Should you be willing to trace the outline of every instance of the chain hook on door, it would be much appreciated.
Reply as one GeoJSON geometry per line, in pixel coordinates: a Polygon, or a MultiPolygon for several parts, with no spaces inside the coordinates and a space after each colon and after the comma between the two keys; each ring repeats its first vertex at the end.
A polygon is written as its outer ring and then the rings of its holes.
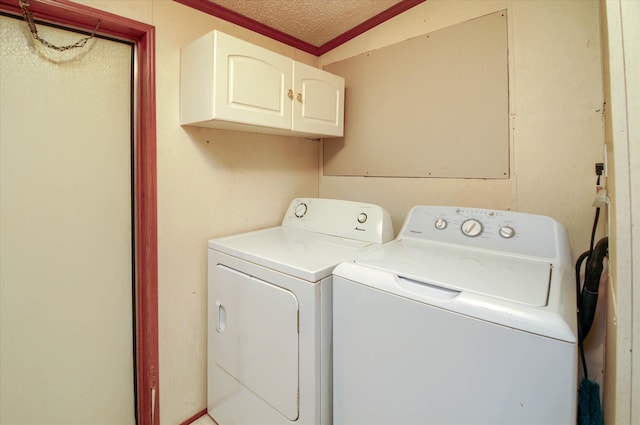
{"type": "Polygon", "coordinates": [[[34,39],[38,41],[46,47],[59,51],[64,51],[76,48],[83,48],[87,42],[93,38],[94,38],[101,24],[99,19],[96,26],[90,36],[85,37],[70,45],[58,46],[40,37],[38,34],[37,28],[33,17],[29,9],[30,5],[27,0],[19,0],[19,4],[23,12],[23,16],[34,39]]]}

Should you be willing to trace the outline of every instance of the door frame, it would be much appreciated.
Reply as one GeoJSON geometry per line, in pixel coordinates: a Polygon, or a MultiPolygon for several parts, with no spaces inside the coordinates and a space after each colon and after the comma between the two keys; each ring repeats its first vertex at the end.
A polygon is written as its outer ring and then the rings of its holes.
{"type": "MultiPolygon", "coordinates": [[[[158,316],[157,216],[156,113],[155,78],[155,27],[150,25],[65,0],[31,0],[29,9],[37,20],[91,33],[99,18],[101,22],[98,34],[134,43],[136,49],[137,69],[134,77],[135,97],[135,130],[133,183],[134,213],[134,237],[135,351],[136,413],[138,425],[159,425],[158,316]]],[[[0,0],[0,11],[16,16],[23,16],[18,0],[0,0]]]]}

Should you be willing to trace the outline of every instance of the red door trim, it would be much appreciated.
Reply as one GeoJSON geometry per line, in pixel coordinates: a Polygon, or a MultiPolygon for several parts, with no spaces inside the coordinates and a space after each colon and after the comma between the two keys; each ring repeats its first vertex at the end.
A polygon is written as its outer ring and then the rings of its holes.
{"type": "MultiPolygon", "coordinates": [[[[134,146],[134,223],[135,301],[136,381],[138,425],[159,425],[158,334],[157,211],[156,148],[155,47],[155,27],[136,21],[65,0],[30,0],[30,10],[36,20],[53,23],[67,27],[92,32],[98,18],[101,22],[98,33],[135,43],[137,56],[136,113],[136,140],[134,146]]],[[[18,0],[0,0],[0,11],[15,15],[22,15],[18,0]]]]}

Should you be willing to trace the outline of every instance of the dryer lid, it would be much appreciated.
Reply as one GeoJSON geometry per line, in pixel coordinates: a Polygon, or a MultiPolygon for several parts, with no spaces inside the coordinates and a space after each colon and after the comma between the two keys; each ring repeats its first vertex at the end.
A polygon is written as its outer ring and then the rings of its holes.
{"type": "Polygon", "coordinates": [[[359,264],[392,273],[400,277],[414,281],[419,285],[420,282],[461,292],[474,293],[537,307],[547,305],[552,271],[552,265],[547,262],[505,255],[479,250],[461,248],[439,243],[418,242],[410,240],[396,240],[355,261],[359,264]]]}
{"type": "Polygon", "coordinates": [[[219,251],[290,275],[311,282],[317,282],[324,278],[330,276],[336,265],[344,261],[351,261],[366,248],[373,245],[369,242],[359,241],[302,230],[280,226],[211,240],[208,243],[209,249],[219,251]]]}

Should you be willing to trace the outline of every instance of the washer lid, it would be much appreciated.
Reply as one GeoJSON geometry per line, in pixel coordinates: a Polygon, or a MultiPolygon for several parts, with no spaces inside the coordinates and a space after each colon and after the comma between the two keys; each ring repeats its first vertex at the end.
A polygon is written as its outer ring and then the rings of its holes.
{"type": "Polygon", "coordinates": [[[453,247],[448,245],[406,240],[396,240],[367,255],[356,260],[358,264],[390,272],[405,279],[462,292],[475,293],[537,307],[547,305],[552,268],[551,263],[498,254],[491,252],[453,247]]]}
{"type": "Polygon", "coordinates": [[[353,261],[357,254],[361,254],[361,250],[373,244],[367,242],[348,239],[302,230],[279,226],[271,228],[210,240],[208,244],[209,249],[219,251],[293,276],[311,282],[316,282],[330,275],[337,264],[346,261],[353,261]]]}

